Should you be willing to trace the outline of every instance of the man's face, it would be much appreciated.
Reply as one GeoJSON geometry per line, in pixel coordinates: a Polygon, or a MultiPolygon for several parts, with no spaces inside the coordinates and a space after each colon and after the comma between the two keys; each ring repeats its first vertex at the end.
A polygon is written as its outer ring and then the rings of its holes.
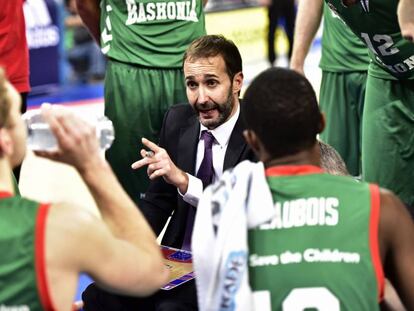
{"type": "Polygon", "coordinates": [[[232,81],[227,74],[225,62],[221,56],[215,56],[215,57],[195,59],[187,59],[184,64],[184,71],[186,86],[187,97],[189,102],[197,113],[199,118],[200,123],[209,129],[213,129],[219,126],[228,120],[236,112],[238,104],[238,94],[243,80],[241,72],[235,75],[232,81]]]}
{"type": "Polygon", "coordinates": [[[12,167],[19,165],[23,161],[26,151],[26,143],[27,133],[26,128],[22,119],[20,110],[21,104],[21,98],[19,94],[11,84],[7,82],[6,86],[8,94],[8,97],[11,103],[10,116],[9,123],[7,128],[10,134],[11,138],[13,142],[13,152],[10,158],[10,163],[12,167]]]}

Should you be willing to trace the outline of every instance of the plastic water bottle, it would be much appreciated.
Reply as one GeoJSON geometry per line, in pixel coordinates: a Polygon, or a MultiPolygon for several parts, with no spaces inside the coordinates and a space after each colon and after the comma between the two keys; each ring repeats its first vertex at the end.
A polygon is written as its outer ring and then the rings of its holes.
{"type": "MultiPolygon", "coordinates": [[[[30,150],[37,151],[53,151],[58,150],[58,146],[57,141],[48,124],[44,120],[40,109],[36,109],[32,110],[28,110],[22,117],[26,124],[28,136],[27,137],[27,145],[30,150]]],[[[100,148],[104,150],[108,149],[111,145],[114,139],[114,129],[111,121],[103,115],[99,117],[91,118],[82,118],[94,125],[96,129],[96,134],[99,141],[100,148]]],[[[69,108],[60,106],[59,109],[69,109],[69,108]]]]}

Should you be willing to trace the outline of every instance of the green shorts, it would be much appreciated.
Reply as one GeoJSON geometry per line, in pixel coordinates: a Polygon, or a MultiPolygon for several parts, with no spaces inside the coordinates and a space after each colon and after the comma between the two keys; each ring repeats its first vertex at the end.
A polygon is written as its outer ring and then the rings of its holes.
{"type": "Polygon", "coordinates": [[[369,76],[367,81],[366,96],[364,108],[362,146],[362,161],[363,177],[366,181],[378,183],[382,187],[390,189],[401,198],[404,203],[414,207],[414,87],[414,80],[385,80],[369,76]]]}
{"type": "Polygon", "coordinates": [[[145,167],[138,170],[133,170],[130,165],[141,158],[140,151],[143,147],[141,140],[142,136],[157,143],[164,115],[168,108],[174,104],[187,102],[184,80],[184,75],[181,69],[161,69],[140,67],[108,60],[105,82],[105,115],[113,121],[115,132],[115,140],[112,146],[106,153],[106,157],[122,186],[133,200],[137,203],[145,192],[149,182],[145,167]]]}
{"type": "Polygon", "coordinates": [[[321,139],[335,148],[343,158],[350,174],[358,177],[361,173],[361,127],[365,90],[365,85],[367,77],[367,72],[358,72],[340,73],[323,71],[320,90],[319,103],[321,111],[325,114],[326,120],[326,127],[320,136],[321,139]]]}

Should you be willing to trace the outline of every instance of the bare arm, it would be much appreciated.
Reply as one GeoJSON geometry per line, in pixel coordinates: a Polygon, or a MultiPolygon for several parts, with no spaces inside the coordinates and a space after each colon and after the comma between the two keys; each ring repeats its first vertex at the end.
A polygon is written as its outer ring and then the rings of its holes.
{"type": "Polygon", "coordinates": [[[304,64],[306,56],[308,53],[312,42],[315,36],[320,24],[323,11],[323,0],[299,0],[295,28],[293,49],[290,64],[290,68],[304,75],[304,64]]]}
{"type": "Polygon", "coordinates": [[[80,257],[81,266],[95,277],[104,286],[112,290],[136,294],[149,294],[165,283],[168,273],[165,268],[159,247],[156,242],[155,236],[139,210],[121,187],[108,164],[100,154],[94,128],[71,114],[65,113],[57,113],[50,108],[44,110],[44,115],[47,119],[59,143],[59,151],[51,153],[44,152],[39,154],[54,160],[69,164],[75,167],[85,182],[94,198],[101,213],[103,222],[82,217],[88,224],[85,229],[83,239],[78,243],[87,245],[90,250],[82,252],[85,256],[80,257]]]}
{"type": "Polygon", "coordinates": [[[400,0],[398,7],[398,17],[400,28],[401,28],[402,36],[411,41],[414,42],[414,0],[400,0]]]}
{"type": "Polygon", "coordinates": [[[412,263],[414,256],[414,226],[412,218],[403,204],[395,195],[388,191],[382,190],[380,199],[381,203],[379,235],[380,248],[385,275],[392,283],[405,306],[409,310],[414,310],[414,267],[412,263]]]}
{"type": "Polygon", "coordinates": [[[100,8],[99,4],[100,0],[76,0],[77,9],[80,16],[83,22],[88,29],[95,41],[100,45],[100,8]]]}

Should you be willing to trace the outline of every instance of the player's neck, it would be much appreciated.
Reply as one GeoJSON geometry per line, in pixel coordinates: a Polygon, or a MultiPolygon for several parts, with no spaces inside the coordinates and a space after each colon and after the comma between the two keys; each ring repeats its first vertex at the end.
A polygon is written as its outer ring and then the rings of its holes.
{"type": "Polygon", "coordinates": [[[12,172],[9,165],[8,161],[4,159],[0,159],[0,191],[4,192],[8,192],[14,194],[14,188],[12,180],[12,172]]]}
{"type": "Polygon", "coordinates": [[[308,149],[300,151],[300,152],[293,154],[277,158],[272,159],[268,161],[263,161],[266,168],[268,167],[284,165],[309,165],[320,166],[320,154],[318,149],[319,147],[316,143],[314,146],[308,149]]]}

